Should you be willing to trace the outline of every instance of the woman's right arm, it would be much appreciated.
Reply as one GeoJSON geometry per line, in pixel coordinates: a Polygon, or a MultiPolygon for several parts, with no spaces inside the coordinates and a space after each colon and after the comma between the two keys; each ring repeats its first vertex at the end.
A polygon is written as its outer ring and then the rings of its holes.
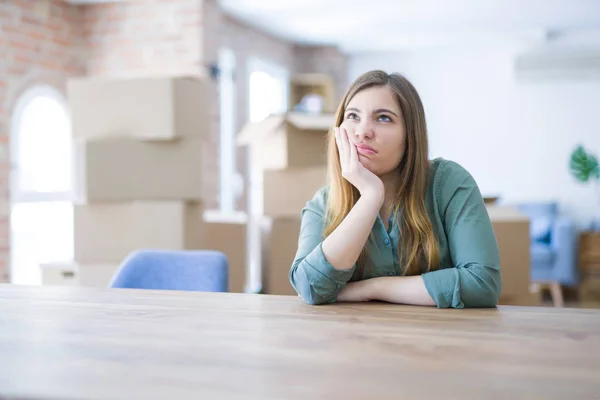
{"type": "Polygon", "coordinates": [[[324,196],[314,198],[303,211],[297,254],[289,274],[290,282],[300,296],[309,304],[320,304],[334,302],[339,292],[352,276],[358,259],[366,243],[384,200],[384,190],[382,181],[359,163],[355,146],[349,141],[347,131],[336,129],[336,139],[340,155],[340,160],[343,177],[359,189],[361,196],[340,225],[324,240],[322,236],[325,212],[325,201],[324,196]]]}
{"type": "Polygon", "coordinates": [[[346,217],[336,229],[323,241],[322,246],[323,252],[326,258],[336,270],[342,270],[348,269],[353,267],[358,259],[373,227],[383,201],[383,194],[374,193],[365,196],[361,196],[355,205],[346,217]]]}
{"type": "Polygon", "coordinates": [[[362,196],[340,225],[324,241],[322,235],[324,219],[324,208],[321,201],[316,199],[310,202],[303,211],[297,252],[289,276],[290,282],[296,291],[306,303],[315,305],[334,302],[338,294],[352,276],[359,256],[367,240],[378,214],[382,200],[375,195],[362,196]]]}

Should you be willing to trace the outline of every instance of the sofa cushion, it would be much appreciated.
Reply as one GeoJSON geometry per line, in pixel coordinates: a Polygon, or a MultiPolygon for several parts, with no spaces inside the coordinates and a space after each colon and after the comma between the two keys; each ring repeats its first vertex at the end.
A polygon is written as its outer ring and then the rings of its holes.
{"type": "Polygon", "coordinates": [[[558,203],[554,202],[534,202],[530,203],[524,203],[518,204],[518,209],[530,218],[530,238],[532,242],[536,242],[549,243],[551,240],[551,232],[554,219],[558,214],[558,203]]]}
{"type": "Polygon", "coordinates": [[[555,255],[550,245],[545,243],[535,242],[537,243],[532,243],[531,250],[531,256],[532,268],[541,268],[539,267],[548,268],[552,268],[553,263],[555,258],[555,255]]]}
{"type": "Polygon", "coordinates": [[[550,238],[552,226],[552,217],[548,216],[539,216],[531,218],[530,223],[530,239],[534,242],[550,243],[550,238]]]}

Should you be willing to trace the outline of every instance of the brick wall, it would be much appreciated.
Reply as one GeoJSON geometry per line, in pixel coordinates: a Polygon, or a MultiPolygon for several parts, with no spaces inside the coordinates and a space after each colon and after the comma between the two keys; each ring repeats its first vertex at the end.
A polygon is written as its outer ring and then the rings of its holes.
{"type": "Polygon", "coordinates": [[[9,219],[9,130],[12,112],[19,97],[26,89],[37,84],[48,84],[64,93],[66,79],[71,76],[84,74],[83,56],[80,51],[82,47],[81,12],[79,8],[70,6],[59,0],[45,1],[11,0],[0,2],[0,281],[8,281],[10,232],[9,219]]]}
{"type": "Polygon", "coordinates": [[[84,52],[87,60],[87,73],[91,76],[146,76],[164,74],[183,74],[196,75],[200,74],[201,50],[201,2],[197,0],[179,0],[173,1],[149,0],[140,2],[130,1],[102,4],[94,4],[83,7],[83,28],[85,40],[84,52]]]}

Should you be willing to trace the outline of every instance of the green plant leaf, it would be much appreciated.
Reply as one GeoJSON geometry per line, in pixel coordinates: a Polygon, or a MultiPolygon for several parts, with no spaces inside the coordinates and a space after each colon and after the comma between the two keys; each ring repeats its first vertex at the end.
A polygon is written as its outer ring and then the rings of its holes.
{"type": "Polygon", "coordinates": [[[600,179],[600,168],[597,157],[587,152],[582,145],[578,145],[571,155],[569,166],[571,174],[579,181],[584,183],[591,179],[600,179]]]}

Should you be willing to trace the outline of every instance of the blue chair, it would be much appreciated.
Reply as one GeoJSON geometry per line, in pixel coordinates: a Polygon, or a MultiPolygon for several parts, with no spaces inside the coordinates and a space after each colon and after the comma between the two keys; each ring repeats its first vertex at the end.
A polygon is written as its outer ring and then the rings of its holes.
{"type": "Polygon", "coordinates": [[[149,289],[156,290],[172,290],[214,292],[228,292],[228,260],[225,254],[217,251],[203,250],[148,250],[136,251],[129,255],[123,262],[113,278],[110,287],[115,288],[149,289]]]}
{"type": "Polygon", "coordinates": [[[574,221],[559,214],[558,204],[554,202],[544,202],[540,203],[532,203],[518,204],[517,207],[530,218],[531,258],[531,282],[554,283],[565,286],[576,286],[579,281],[579,277],[577,265],[577,248],[578,238],[574,221]]]}

